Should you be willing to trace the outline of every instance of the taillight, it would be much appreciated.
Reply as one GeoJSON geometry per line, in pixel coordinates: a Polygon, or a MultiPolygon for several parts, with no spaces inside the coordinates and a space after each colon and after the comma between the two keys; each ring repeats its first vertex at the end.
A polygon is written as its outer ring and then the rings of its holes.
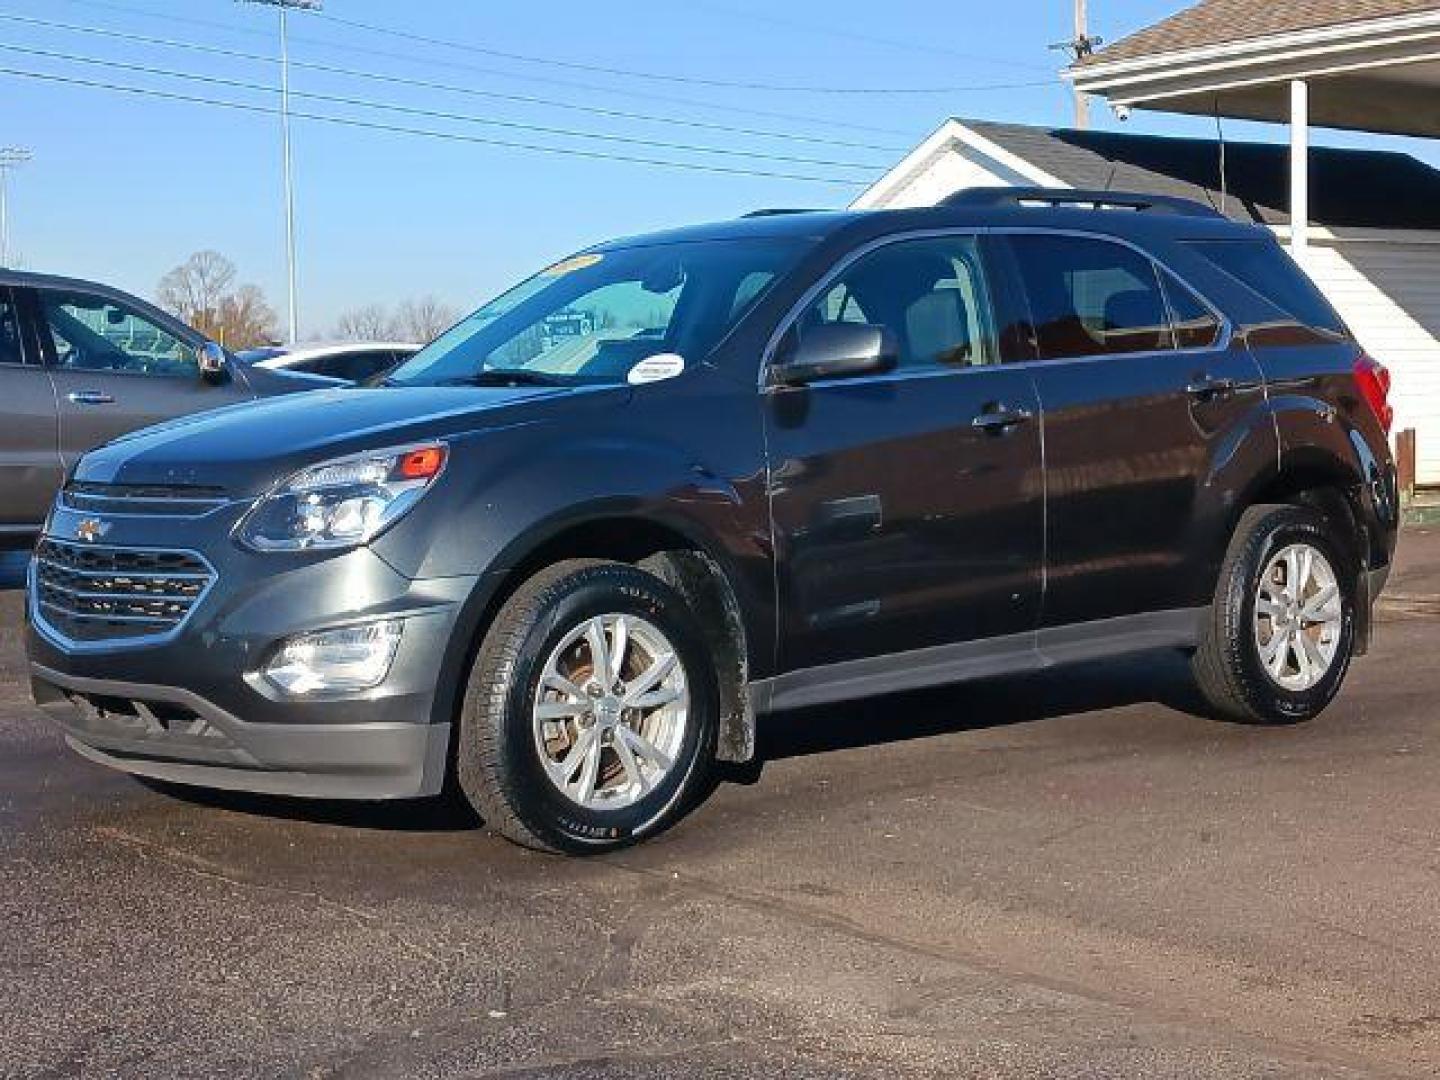
{"type": "Polygon", "coordinates": [[[1390,373],[1383,365],[1363,352],[1354,362],[1353,373],[1358,391],[1368,405],[1387,434],[1392,426],[1394,411],[1388,400],[1391,383],[1390,373]]]}

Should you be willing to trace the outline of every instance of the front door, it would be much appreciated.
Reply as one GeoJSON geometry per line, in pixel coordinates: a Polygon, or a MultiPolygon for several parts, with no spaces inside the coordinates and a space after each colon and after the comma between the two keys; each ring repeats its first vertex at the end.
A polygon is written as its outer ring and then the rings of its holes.
{"type": "Polygon", "coordinates": [[[893,241],[848,264],[826,283],[783,336],[775,357],[782,360],[811,327],[840,320],[887,326],[902,347],[898,367],[889,373],[764,390],[772,517],[776,546],[781,672],[941,645],[1032,632],[1039,611],[1043,536],[1043,504],[1039,404],[1027,369],[1002,363],[982,246],[974,236],[946,235],[893,241]]]}
{"type": "Polygon", "coordinates": [[[59,407],[61,453],[67,468],[86,451],[121,434],[174,417],[250,399],[250,391],[236,379],[215,383],[202,379],[194,350],[154,319],[113,297],[72,289],[40,289],[36,291],[40,324],[59,407]]]}
{"type": "Polygon", "coordinates": [[[1045,414],[1047,504],[1047,580],[1043,628],[1151,612],[1178,611],[1209,603],[1215,578],[1205,567],[1215,526],[1206,513],[1226,513],[1227,467],[1251,467],[1231,452],[1248,423],[1260,424],[1259,438],[1273,440],[1273,428],[1259,405],[1265,400],[1262,374],[1247,349],[1228,340],[1221,320],[1195,292],[1141,251],[1110,239],[1036,232],[1008,237],[1032,312],[1036,351],[1035,379],[1045,414]]]}
{"type": "Polygon", "coordinates": [[[4,401],[4,424],[0,428],[0,535],[34,532],[43,520],[64,474],[58,447],[58,423],[54,386],[40,359],[34,336],[20,314],[15,294],[8,287],[0,286],[0,401],[4,401]]]}

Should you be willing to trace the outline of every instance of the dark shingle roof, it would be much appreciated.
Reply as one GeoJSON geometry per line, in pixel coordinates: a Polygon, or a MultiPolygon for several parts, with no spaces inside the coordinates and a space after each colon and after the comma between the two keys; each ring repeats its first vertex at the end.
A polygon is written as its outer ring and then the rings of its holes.
{"type": "MultiPolygon", "coordinates": [[[[1070,186],[1176,195],[1220,206],[1220,145],[1214,140],[1137,135],[1117,132],[1055,129],[961,119],[957,121],[1070,186]]],[[[1310,147],[1311,220],[1319,225],[1382,228],[1440,229],[1440,171],[1400,152],[1310,147]]],[[[1226,200],[1223,209],[1230,217],[1274,224],[1289,222],[1289,150],[1284,144],[1225,143],[1226,200]]]]}
{"type": "Polygon", "coordinates": [[[1170,17],[1129,35],[1082,61],[1081,66],[1131,59],[1287,33],[1423,12],[1440,10],[1437,0],[1202,0],[1170,17]]]}

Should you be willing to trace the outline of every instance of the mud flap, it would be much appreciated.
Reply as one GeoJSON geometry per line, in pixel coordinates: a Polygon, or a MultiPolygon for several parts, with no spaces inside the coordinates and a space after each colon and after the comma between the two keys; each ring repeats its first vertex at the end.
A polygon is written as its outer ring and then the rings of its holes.
{"type": "Polygon", "coordinates": [[[1371,583],[1371,577],[1369,571],[1362,571],[1356,578],[1356,609],[1353,656],[1363,656],[1369,653],[1373,629],[1373,610],[1375,598],[1371,583]]]}

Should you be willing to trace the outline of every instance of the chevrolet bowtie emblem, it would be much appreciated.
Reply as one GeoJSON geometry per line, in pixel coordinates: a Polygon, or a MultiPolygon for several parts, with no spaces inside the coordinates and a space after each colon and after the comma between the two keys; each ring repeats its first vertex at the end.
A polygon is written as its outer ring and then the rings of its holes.
{"type": "Polygon", "coordinates": [[[101,519],[93,518],[84,518],[77,524],[75,532],[78,540],[89,543],[95,542],[102,538],[109,529],[109,524],[101,519]]]}

